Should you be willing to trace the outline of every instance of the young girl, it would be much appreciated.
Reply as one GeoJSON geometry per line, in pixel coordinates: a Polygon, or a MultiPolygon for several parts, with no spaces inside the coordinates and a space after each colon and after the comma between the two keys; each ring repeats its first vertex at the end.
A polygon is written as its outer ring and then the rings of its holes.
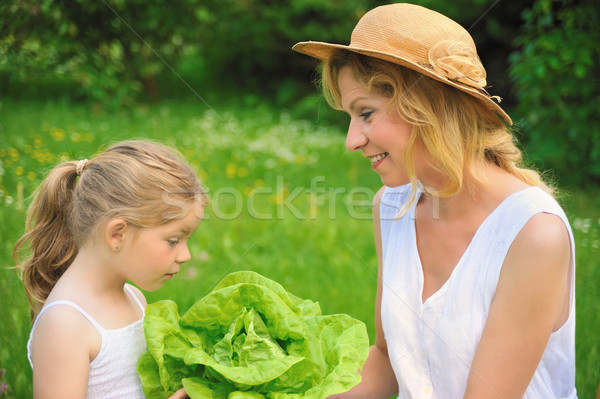
{"type": "MultiPolygon", "coordinates": [[[[190,259],[188,240],[202,219],[207,197],[197,176],[179,155],[163,146],[143,141],[129,141],[114,145],[91,160],[65,162],[55,167],[43,181],[29,210],[25,234],[15,246],[14,257],[22,272],[22,278],[32,310],[33,327],[28,345],[29,358],[33,368],[34,398],[144,398],[140,381],[136,371],[137,358],[145,351],[143,319],[146,302],[140,290],[126,282],[131,281],[142,289],[154,291],[179,272],[182,264],[190,259]]],[[[185,398],[185,393],[182,389],[171,398],[185,398]]]]}
{"type": "Polygon", "coordinates": [[[338,398],[387,398],[398,393],[399,398],[576,398],[574,337],[575,325],[574,288],[575,271],[573,238],[566,216],[552,196],[552,191],[535,171],[520,167],[521,155],[506,125],[512,120],[486,91],[486,74],[469,33],[457,23],[438,13],[416,5],[399,3],[378,7],[365,14],[355,27],[349,45],[309,42],[298,43],[293,49],[323,60],[322,89],[332,105],[350,115],[346,145],[349,151],[361,151],[385,184],[374,200],[374,232],[379,263],[379,274],[376,304],[376,340],[362,371],[362,383],[338,398]]]}

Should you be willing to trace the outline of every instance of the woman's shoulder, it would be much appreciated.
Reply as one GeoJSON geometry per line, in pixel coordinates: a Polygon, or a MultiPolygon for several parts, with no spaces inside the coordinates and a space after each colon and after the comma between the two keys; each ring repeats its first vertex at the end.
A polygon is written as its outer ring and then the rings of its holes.
{"type": "Polygon", "coordinates": [[[570,241],[567,227],[561,217],[555,213],[545,212],[540,212],[535,214],[526,222],[516,238],[516,239],[524,242],[528,252],[532,251],[545,252],[553,252],[570,241]]]}
{"type": "MultiPolygon", "coordinates": [[[[528,221],[531,216],[539,214],[551,214],[556,216],[564,222],[562,223],[568,223],[566,215],[561,206],[553,195],[540,187],[534,186],[529,186],[508,196],[503,202],[510,204],[508,211],[516,213],[523,213],[523,215],[528,221]]],[[[557,218],[548,218],[552,220],[557,218]]]]}
{"type": "Polygon", "coordinates": [[[513,270],[515,276],[522,275],[526,270],[531,272],[531,276],[550,273],[564,275],[574,261],[572,235],[566,215],[554,197],[539,187],[531,186],[514,194],[515,198],[514,207],[508,211],[515,214],[521,214],[522,224],[508,251],[504,269],[513,270]]]}

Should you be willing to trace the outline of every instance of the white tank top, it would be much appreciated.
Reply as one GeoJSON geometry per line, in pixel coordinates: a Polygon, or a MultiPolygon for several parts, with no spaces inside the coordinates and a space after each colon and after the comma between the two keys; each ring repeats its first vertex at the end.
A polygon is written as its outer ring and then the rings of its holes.
{"type": "Polygon", "coordinates": [[[472,360],[481,336],[496,289],[502,265],[509,247],[520,230],[533,215],[543,212],[558,215],[569,229],[572,249],[570,303],[569,317],[561,328],[552,333],[542,358],[524,397],[528,399],[577,398],[575,386],[575,328],[574,285],[575,265],[573,236],[566,216],[554,199],[538,187],[530,187],[509,196],[487,217],[478,229],[470,244],[446,283],[423,303],[422,299],[423,275],[416,243],[415,218],[416,201],[401,219],[394,220],[409,197],[410,185],[393,188],[385,188],[380,207],[383,266],[381,317],[391,363],[399,385],[399,398],[450,399],[463,397],[472,360]]]}
{"type": "MultiPolygon", "coordinates": [[[[146,349],[143,326],[143,318],[127,326],[117,329],[105,329],[77,304],[66,300],[58,300],[44,306],[37,317],[32,329],[27,346],[28,350],[28,356],[32,369],[33,365],[31,358],[31,342],[34,330],[38,320],[46,310],[54,306],[61,305],[69,306],[79,311],[100,333],[102,341],[99,353],[90,364],[86,399],[103,399],[107,398],[122,399],[145,399],[136,367],[138,358],[146,349]]],[[[144,313],[144,306],[126,283],[125,288],[144,313]]]]}

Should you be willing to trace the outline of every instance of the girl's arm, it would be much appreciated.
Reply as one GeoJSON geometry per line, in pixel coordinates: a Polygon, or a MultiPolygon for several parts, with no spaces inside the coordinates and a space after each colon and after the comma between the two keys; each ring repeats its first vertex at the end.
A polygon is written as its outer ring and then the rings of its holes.
{"type": "Polygon", "coordinates": [[[508,252],[500,275],[496,293],[490,308],[489,315],[473,360],[464,399],[504,398],[522,398],[532,378],[547,345],[551,333],[561,327],[568,318],[570,302],[571,264],[571,247],[568,232],[562,220],[554,215],[543,213],[536,215],[529,220],[515,239],[508,252]]]}
{"type": "Polygon", "coordinates": [[[330,397],[330,399],[362,399],[366,398],[375,399],[385,399],[397,394],[398,390],[397,382],[389,360],[386,342],[384,336],[381,320],[382,273],[382,247],[380,217],[380,203],[384,188],[381,188],[375,196],[373,208],[374,235],[378,261],[378,277],[375,315],[376,331],[376,335],[375,344],[370,349],[368,357],[361,371],[362,382],[348,392],[330,397]]]}
{"type": "Polygon", "coordinates": [[[86,319],[74,309],[64,306],[57,306],[47,310],[40,318],[36,325],[32,342],[33,380],[34,399],[76,399],[85,398],[86,394],[89,370],[90,356],[94,349],[99,350],[101,338],[97,332],[86,319]]]}
{"type": "MultiPolygon", "coordinates": [[[[33,381],[35,399],[81,399],[86,397],[87,386],[89,374],[90,354],[98,351],[101,343],[99,334],[77,311],[68,307],[55,307],[47,310],[37,323],[32,344],[32,358],[34,366],[33,381]]],[[[183,387],[168,399],[183,399],[188,398],[183,387]]]]}

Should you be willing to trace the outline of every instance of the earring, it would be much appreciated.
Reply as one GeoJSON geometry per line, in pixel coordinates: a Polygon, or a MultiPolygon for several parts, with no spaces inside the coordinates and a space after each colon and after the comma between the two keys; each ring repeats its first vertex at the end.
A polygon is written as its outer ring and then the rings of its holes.
{"type": "Polygon", "coordinates": [[[119,244],[115,244],[115,247],[114,247],[117,251],[119,248],[119,244]]]}

